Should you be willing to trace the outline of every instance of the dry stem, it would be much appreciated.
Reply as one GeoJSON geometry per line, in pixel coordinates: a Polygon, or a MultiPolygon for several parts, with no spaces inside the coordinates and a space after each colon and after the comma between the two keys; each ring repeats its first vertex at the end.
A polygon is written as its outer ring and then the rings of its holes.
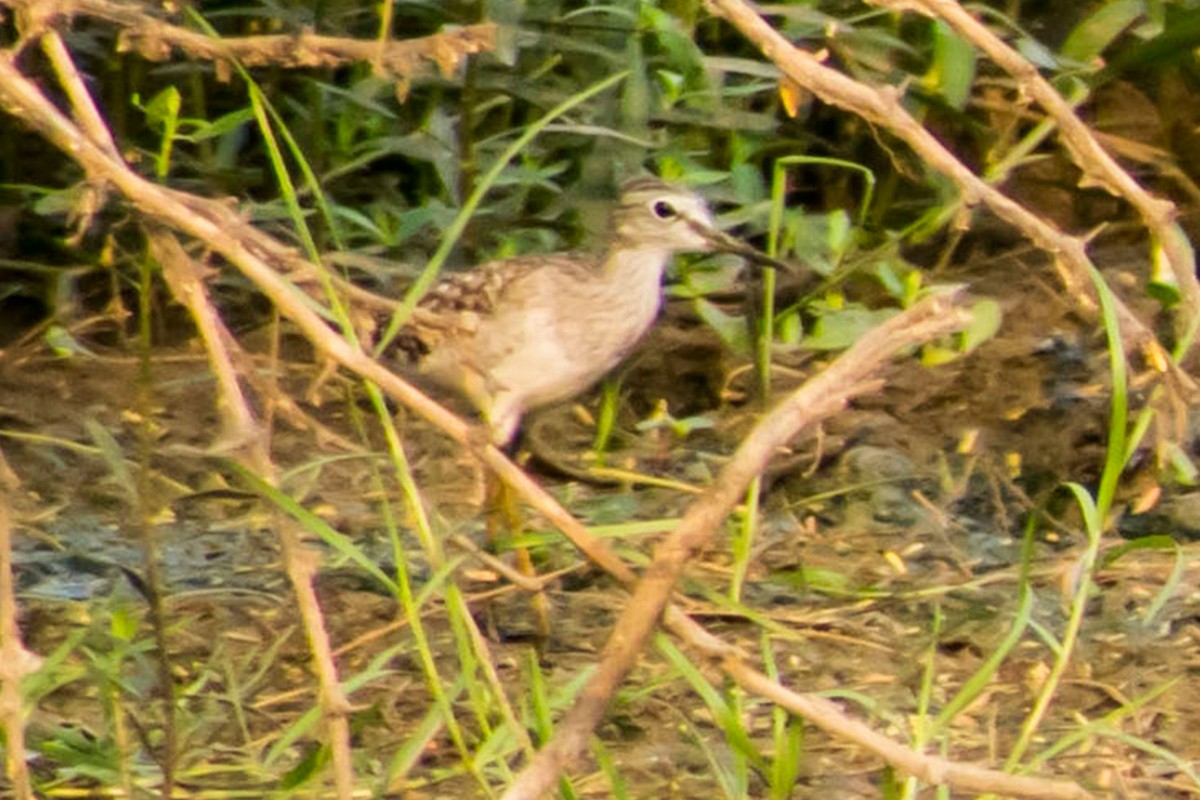
{"type": "MultiPolygon", "coordinates": [[[[654,630],[687,563],[710,544],[722,522],[742,498],[750,482],[766,468],[772,454],[804,428],[842,410],[851,398],[879,388],[878,373],[896,353],[964,327],[970,317],[951,294],[930,297],[865,335],[831,365],[784,400],[756,424],[712,486],[689,506],[678,526],[656,549],[654,558],[615,625],[596,670],[558,726],[555,735],[505,793],[501,800],[533,800],[551,789],[559,775],[579,759],[619,685],[629,673],[654,630]]],[[[1078,799],[1089,795],[1074,784],[1010,776],[991,770],[970,768],[919,754],[871,731],[819,698],[796,694],[750,667],[740,654],[728,652],[720,662],[725,672],[756,693],[789,700],[788,708],[806,710],[806,719],[836,735],[847,736],[881,756],[888,763],[937,783],[971,784],[1019,796],[1078,799]]],[[[705,638],[693,638],[690,618],[686,624],[667,626],[711,658],[720,654],[708,648],[705,638]]]]}
{"type": "Polygon", "coordinates": [[[24,706],[20,689],[20,680],[40,667],[40,659],[24,648],[17,620],[17,610],[12,562],[12,528],[9,496],[16,483],[6,463],[0,473],[0,722],[3,726],[5,735],[5,772],[13,788],[15,800],[31,800],[34,796],[25,759],[25,721],[24,706]]]}
{"type": "Polygon", "coordinates": [[[490,23],[472,25],[423,37],[400,40],[364,40],[303,32],[295,35],[260,35],[216,38],[174,24],[148,13],[151,6],[104,0],[72,0],[52,3],[24,1],[10,3],[15,7],[32,11],[36,24],[25,35],[40,35],[62,17],[85,15],[112,22],[120,27],[119,50],[135,52],[150,61],[166,61],[179,50],[192,58],[214,62],[221,77],[227,77],[237,64],[244,67],[302,68],[333,67],[356,63],[370,63],[378,75],[397,81],[397,93],[402,99],[413,80],[429,74],[434,66],[447,77],[468,57],[495,48],[496,26],[490,23]]]}
{"type": "MultiPolygon", "coordinates": [[[[796,47],[775,30],[744,0],[705,0],[712,13],[726,19],[757,46],[790,79],[833,105],[843,108],[890,132],[903,141],[927,164],[953,181],[967,205],[983,203],[998,216],[1014,226],[1040,247],[1054,256],[1067,289],[1084,310],[1096,309],[1090,276],[1094,268],[1088,257],[1085,240],[1064,233],[984,181],[959,160],[902,106],[899,89],[888,86],[871,86],[854,80],[822,64],[811,54],[796,47]]],[[[1168,365],[1172,363],[1150,330],[1117,298],[1117,310],[1126,346],[1151,352],[1150,363],[1168,365]]],[[[1186,387],[1193,383],[1190,378],[1175,370],[1177,380],[1186,387]]],[[[1156,219],[1160,216],[1161,208],[1155,208],[1156,219]]]]}
{"type": "MultiPolygon", "coordinates": [[[[666,625],[701,653],[724,660],[725,669],[749,682],[754,673],[740,661],[739,653],[667,603],[676,576],[740,497],[746,483],[761,470],[774,445],[805,424],[836,411],[850,397],[876,386],[870,376],[899,348],[961,326],[963,313],[949,297],[933,298],[869,336],[770,415],[744,444],[713,490],[693,504],[680,527],[663,544],[606,651],[607,659],[561,728],[568,738],[555,740],[538,760],[550,768],[524,774],[512,791],[547,781],[579,750],[662,613],[666,625]]],[[[129,169],[109,148],[82,133],[17,70],[10,56],[0,58],[0,103],[83,166],[91,179],[114,186],[146,215],[202,241],[245,273],[324,353],[410,407],[464,445],[479,447],[470,427],[335,334],[307,305],[300,293],[269,264],[315,269],[219,204],[152,184],[129,169]]],[[[606,545],[591,538],[583,526],[495,448],[483,447],[479,451],[488,466],[558,527],[592,559],[628,585],[634,581],[633,573],[606,545]]],[[[900,767],[936,778],[954,776],[946,763],[903,749],[903,759],[862,738],[858,740],[900,767]]],[[[328,686],[336,684],[336,673],[323,674],[333,663],[317,658],[323,699],[332,712],[345,708],[328,686]]],[[[311,584],[311,566],[298,549],[287,567],[298,589],[311,584]]],[[[1082,790],[1038,781],[1039,796],[1083,797],[1082,790]]],[[[833,711],[831,718],[815,717],[816,723],[838,732],[853,730],[846,717],[833,711]]],[[[318,650],[324,628],[319,623],[310,629],[310,640],[318,650]]],[[[1007,776],[986,772],[996,788],[1007,776]]],[[[1014,794],[1028,793],[1009,787],[1004,790],[1014,794]]],[[[345,718],[334,712],[331,721],[345,718]]]]}
{"type": "Polygon", "coordinates": [[[1034,99],[1054,121],[1060,131],[1062,143],[1084,175],[1081,185],[1092,184],[1102,187],[1115,196],[1123,198],[1138,212],[1147,228],[1161,247],[1170,265],[1184,299],[1184,328],[1200,314],[1200,286],[1195,273],[1195,255],[1187,238],[1176,222],[1177,210],[1172,202],[1152,195],[1133,178],[1101,145],[1099,140],[1074,112],[1071,106],[1031,63],[953,0],[869,0],[877,5],[898,10],[911,10],[944,20],[1017,80],[1020,94],[1034,99]]]}

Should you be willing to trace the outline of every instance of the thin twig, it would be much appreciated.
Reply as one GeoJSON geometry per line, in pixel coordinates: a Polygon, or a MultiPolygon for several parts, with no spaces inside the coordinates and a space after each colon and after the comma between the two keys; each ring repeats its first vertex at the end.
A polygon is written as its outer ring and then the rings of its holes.
{"type": "MultiPolygon", "coordinates": [[[[335,334],[311,308],[307,299],[264,260],[265,256],[292,269],[314,269],[293,252],[243,221],[233,211],[217,203],[152,184],[90,142],[16,69],[10,57],[0,57],[0,104],[78,162],[93,179],[107,180],[144,213],[200,240],[240,269],[324,354],[360,376],[376,383],[392,398],[408,406],[459,443],[474,448],[489,467],[593,560],[628,586],[635,582],[634,572],[602,541],[589,536],[584,526],[497,449],[484,444],[471,427],[335,334]]],[[[737,656],[739,650],[714,636],[673,606],[666,607],[662,618],[667,627],[699,651],[715,659],[737,656]]],[[[589,701],[603,706],[605,701],[598,696],[589,701]]],[[[844,391],[866,390],[865,386],[848,388],[844,391]]],[[[662,580],[652,584],[662,589],[662,580]]]]}
{"type": "Polygon", "coordinates": [[[492,23],[469,25],[427,36],[400,40],[359,39],[321,35],[306,31],[288,35],[259,35],[215,38],[171,23],[150,13],[154,8],[143,3],[125,3],[108,0],[69,0],[50,3],[26,0],[5,3],[21,9],[37,9],[39,24],[52,27],[55,18],[83,15],[105,20],[120,27],[118,50],[135,52],[150,61],[165,61],[180,51],[192,58],[215,62],[221,75],[230,74],[235,62],[245,67],[299,68],[332,67],[361,63],[370,63],[378,75],[397,81],[403,93],[413,80],[428,74],[435,68],[444,76],[450,76],[466,57],[495,49],[497,27],[492,23]]]}
{"type": "MultiPolygon", "coordinates": [[[[132,524],[140,540],[150,621],[155,644],[155,660],[161,697],[163,732],[159,761],[162,777],[161,793],[165,800],[171,800],[175,796],[178,731],[176,711],[176,693],[164,607],[164,581],[150,498],[152,439],[149,423],[151,403],[149,379],[148,291],[141,295],[141,325],[137,409],[142,420],[137,429],[138,467],[136,481],[128,487],[133,518],[132,524]]],[[[41,44],[67,97],[73,117],[95,144],[114,156],[119,152],[110,131],[87,89],[83,79],[59,34],[51,29],[42,39],[41,44]]],[[[98,181],[89,187],[88,215],[79,221],[78,231],[81,236],[91,224],[91,215],[103,205],[104,191],[98,181]]]]}
{"type": "Polygon", "coordinates": [[[1200,315],[1200,286],[1195,273],[1195,254],[1185,234],[1176,221],[1178,212],[1173,202],[1152,195],[1142,186],[1104,149],[1099,140],[1075,113],[1071,106],[1025,57],[1004,42],[954,0],[868,0],[874,4],[897,11],[910,10],[943,20],[969,41],[985,52],[990,58],[1018,81],[1020,94],[1034,99],[1054,121],[1059,130],[1064,146],[1084,175],[1084,183],[1100,186],[1115,196],[1125,199],[1139,214],[1168,261],[1184,300],[1183,329],[1187,328],[1200,315]]]}
{"type": "Polygon", "coordinates": [[[833,702],[820,696],[793,692],[739,660],[729,659],[722,664],[723,671],[746,691],[764,697],[832,734],[867,747],[893,766],[935,785],[947,785],[967,792],[994,793],[1006,796],[1037,798],[1041,800],[1085,800],[1093,796],[1075,783],[1012,775],[967,764],[961,764],[918,752],[898,744],[860,722],[849,717],[833,702]]]}
{"type": "MultiPolygon", "coordinates": [[[[173,295],[189,312],[198,330],[217,380],[220,407],[224,425],[222,446],[228,448],[243,465],[271,481],[275,471],[269,452],[266,429],[258,423],[242,390],[226,344],[227,332],[209,298],[203,279],[204,269],[189,257],[171,231],[151,226],[148,231],[151,250],[173,295]]],[[[318,678],[320,706],[328,729],[334,774],[339,800],[351,800],[354,783],[348,715],[352,706],[342,689],[327,630],[314,588],[314,582],[319,558],[314,551],[304,546],[291,520],[275,513],[276,527],[287,574],[295,594],[318,678]]]]}
{"type": "Polygon", "coordinates": [[[161,268],[164,280],[173,297],[189,312],[208,356],[208,362],[215,376],[220,400],[216,405],[222,422],[222,430],[218,438],[218,448],[226,450],[248,449],[256,454],[256,461],[266,458],[265,432],[258,423],[242,388],[227,344],[231,337],[209,299],[205,279],[209,270],[189,256],[171,232],[157,226],[148,228],[147,232],[151,253],[161,268]]]}
{"type": "MultiPolygon", "coordinates": [[[[780,403],[755,426],[705,495],[691,504],[676,529],[656,548],[654,558],[615,625],[595,671],[560,723],[551,742],[541,750],[503,796],[501,800],[534,800],[551,789],[558,777],[585,753],[589,737],[601,720],[609,702],[643,650],[669,600],[676,583],[688,563],[709,545],[723,521],[740,500],[750,482],[765,469],[773,453],[803,429],[841,410],[854,397],[879,388],[878,372],[899,352],[966,326],[970,316],[949,293],[926,299],[868,333],[827,368],[780,403]]],[[[871,749],[892,764],[940,783],[961,777],[964,772],[947,770],[948,764],[898,746],[827,706],[813,721],[841,734],[869,732],[870,736],[855,736],[854,741],[871,749]]],[[[1024,796],[1082,798],[1088,795],[1072,785],[1032,779],[1019,786],[997,771],[982,770],[969,775],[1024,796]]],[[[738,654],[728,654],[722,659],[725,669],[749,682],[756,675],[756,687],[770,686],[775,694],[788,692],[780,684],[752,671],[738,654]]]]}
{"type": "MultiPolygon", "coordinates": [[[[1041,248],[1052,254],[1066,287],[1083,309],[1094,312],[1096,308],[1089,275],[1095,269],[1088,257],[1085,240],[1064,233],[984,181],[957,158],[904,108],[899,89],[889,86],[873,86],[862,83],[824,65],[814,55],[796,47],[773,28],[744,0],[705,0],[712,13],[727,20],[749,39],[789,78],[831,104],[845,109],[890,132],[903,141],[930,167],[947,176],[957,187],[965,205],[985,204],[999,217],[1010,223],[1041,248]]],[[[1131,349],[1143,348],[1152,354],[1151,363],[1168,365],[1170,360],[1150,329],[1118,298],[1117,307],[1124,340],[1131,349]]],[[[1178,378],[1186,387],[1194,382],[1180,374],[1178,378]]]]}
{"type": "Polygon", "coordinates": [[[15,800],[32,800],[34,796],[25,756],[25,713],[20,687],[21,680],[38,669],[41,663],[39,658],[24,647],[17,620],[17,609],[12,561],[12,528],[9,496],[14,484],[9,478],[12,474],[4,463],[4,470],[0,471],[0,719],[5,735],[5,772],[12,787],[15,800]]]}

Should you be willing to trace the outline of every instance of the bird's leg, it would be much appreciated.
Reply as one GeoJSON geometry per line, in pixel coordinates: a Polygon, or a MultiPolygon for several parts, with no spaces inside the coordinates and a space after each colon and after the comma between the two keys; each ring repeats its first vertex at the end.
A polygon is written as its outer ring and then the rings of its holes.
{"type": "MultiPolygon", "coordinates": [[[[486,514],[486,531],[489,542],[494,549],[498,539],[516,537],[523,533],[523,522],[516,494],[490,468],[484,467],[486,514]]],[[[539,643],[547,640],[550,633],[549,602],[545,592],[539,589],[532,594],[530,603],[535,616],[535,634],[539,643]]],[[[537,579],[537,573],[528,549],[524,547],[513,548],[516,569],[525,577],[537,579]]],[[[501,449],[515,453],[515,446],[510,444],[501,449]]]]}

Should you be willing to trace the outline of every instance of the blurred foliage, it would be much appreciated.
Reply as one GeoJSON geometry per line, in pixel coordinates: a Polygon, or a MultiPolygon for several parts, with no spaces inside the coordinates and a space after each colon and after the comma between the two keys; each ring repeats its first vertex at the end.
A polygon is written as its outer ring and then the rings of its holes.
{"type": "MultiPolygon", "coordinates": [[[[705,15],[700,0],[665,2],[395,2],[389,35],[399,40],[486,20],[502,24],[496,52],[472,58],[456,74],[419,78],[403,98],[367,64],[314,70],[257,69],[247,73],[317,179],[300,193],[306,211],[318,210],[316,191],[324,194],[328,211],[307,216],[317,248],[358,250],[388,259],[370,278],[385,290],[397,291],[425,260],[478,178],[521,131],[555,105],[620,69],[630,76],[553,124],[506,166],[468,227],[452,263],[583,245],[602,233],[603,205],[621,179],[647,170],[700,188],[746,237],[764,237],[775,224],[778,251],[838,280],[857,274],[895,298],[889,281],[913,268],[896,243],[943,245],[961,212],[942,180],[870,126],[778,81],[778,73],[723,23],[705,15]],[[788,168],[781,196],[783,213],[771,223],[772,170],[782,157],[813,159],[788,168]],[[862,184],[834,160],[861,166],[879,189],[861,210],[862,184]]],[[[99,20],[79,18],[68,39],[125,154],[173,185],[208,195],[233,195],[259,221],[284,238],[296,237],[243,78],[218,75],[211,64],[179,57],[158,64],[116,47],[120,30],[99,20]]],[[[1004,77],[943,23],[880,12],[848,1],[763,6],[785,36],[860,81],[905,87],[908,106],[970,163],[1002,180],[1013,170],[1048,158],[1004,77]]],[[[1119,0],[1091,4],[1011,3],[979,8],[984,19],[1084,106],[1115,83],[1156,107],[1159,136],[1192,137],[1191,115],[1172,101],[1196,85],[1195,41],[1200,13],[1193,2],[1119,0]]],[[[83,304],[102,307],[115,283],[94,278],[76,295],[77,271],[66,287],[26,264],[121,266],[123,248],[138,248],[125,215],[112,207],[77,240],[70,226],[75,168],[16,127],[0,131],[1,180],[8,224],[0,254],[14,260],[0,277],[3,302],[62,316],[83,304]]],[[[364,39],[378,37],[378,5],[356,2],[227,4],[198,3],[173,20],[186,27],[232,36],[306,31],[364,39]]],[[[1054,179],[1069,188],[1073,176],[1066,166],[1054,179]]],[[[35,71],[45,68],[33,52],[25,65],[35,71]]],[[[304,187],[295,157],[286,167],[304,187]]],[[[709,292],[733,281],[707,279],[709,292]]]]}
{"type": "MultiPolygon", "coordinates": [[[[409,1],[392,3],[389,36],[401,40],[487,20],[502,24],[496,52],[470,58],[456,74],[418,77],[402,96],[368,64],[311,70],[263,68],[228,76],[183,54],[159,63],[120,48],[117,26],[79,14],[66,38],[127,160],[170,185],[208,196],[233,196],[253,220],[284,240],[307,243],[291,204],[297,202],[316,249],[356,251],[381,258],[370,267],[356,264],[355,278],[395,294],[420,270],[479,181],[512,143],[553,108],[622,70],[629,76],[553,122],[502,169],[459,242],[452,268],[488,258],[586,245],[600,235],[605,207],[619,181],[647,170],[702,190],[729,227],[778,256],[809,265],[821,281],[796,287],[781,278],[770,335],[777,348],[838,349],[933,285],[947,262],[1012,244],[986,224],[965,243],[964,211],[952,188],[888,135],[788,84],[739,34],[704,13],[702,0],[571,2],[564,0],[409,1]],[[281,153],[294,193],[271,164],[281,153]]],[[[1097,202],[1100,191],[1078,188],[1079,173],[1059,152],[1012,82],[944,24],[841,0],[761,5],[784,36],[860,82],[902,88],[908,108],[973,168],[1061,226],[1079,233],[1123,214],[1097,202]]],[[[1200,0],[1120,0],[1078,3],[1006,1],[972,6],[988,25],[1048,76],[1155,190],[1185,203],[1200,198],[1197,156],[1200,0]]],[[[0,128],[0,347],[44,321],[43,344],[66,357],[129,335],[143,244],[136,216],[112,201],[91,217],[80,212],[95,200],[72,163],[12,122],[0,128]],[[79,331],[71,323],[102,311],[110,325],[79,331]]],[[[192,3],[172,22],[227,37],[311,32],[369,40],[378,36],[380,4],[343,0],[192,3]]],[[[682,274],[673,294],[688,299],[734,354],[745,358],[756,345],[744,311],[715,301],[742,287],[740,264],[722,261],[682,274]]],[[[748,743],[723,775],[728,793],[739,796],[753,771],[770,773],[772,796],[787,796],[794,779],[795,732],[779,727],[773,763],[748,743]]],[[[68,774],[119,783],[111,738],[68,731],[44,750],[68,774]]],[[[109,690],[150,645],[114,619],[114,647],[93,654],[94,683],[109,690]]],[[[266,310],[236,273],[226,269],[213,287],[231,321],[258,320],[266,310]]],[[[1000,323],[999,304],[984,300],[976,326],[950,349],[929,348],[926,362],[943,361],[993,335],[1000,323]]],[[[673,416],[665,403],[642,425],[680,438],[715,425],[705,414],[673,416]]],[[[161,300],[159,340],[173,342],[188,325],[161,300]]],[[[714,717],[735,728],[738,706],[715,694],[706,699],[714,717]]],[[[49,66],[32,47],[22,54],[22,68],[53,86],[49,66]]],[[[284,781],[301,785],[324,761],[316,749],[284,781]]],[[[840,574],[805,567],[804,584],[834,586],[840,574]]],[[[9,47],[18,35],[10,17],[0,33],[9,47]]]]}

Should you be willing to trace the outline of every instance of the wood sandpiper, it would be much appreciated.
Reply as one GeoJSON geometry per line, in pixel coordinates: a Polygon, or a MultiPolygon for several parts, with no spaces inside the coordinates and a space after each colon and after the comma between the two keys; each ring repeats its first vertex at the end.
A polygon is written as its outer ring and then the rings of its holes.
{"type": "Polygon", "coordinates": [[[465,396],[480,411],[495,445],[511,443],[524,412],[574,397],[591,387],[629,354],[652,326],[662,303],[662,274],[676,252],[732,251],[745,255],[751,249],[717,230],[704,200],[693,192],[650,178],[636,178],[623,185],[618,203],[611,216],[606,249],[599,256],[580,252],[522,256],[490,263],[443,278],[424,296],[396,340],[398,348],[426,377],[465,396]]]}

